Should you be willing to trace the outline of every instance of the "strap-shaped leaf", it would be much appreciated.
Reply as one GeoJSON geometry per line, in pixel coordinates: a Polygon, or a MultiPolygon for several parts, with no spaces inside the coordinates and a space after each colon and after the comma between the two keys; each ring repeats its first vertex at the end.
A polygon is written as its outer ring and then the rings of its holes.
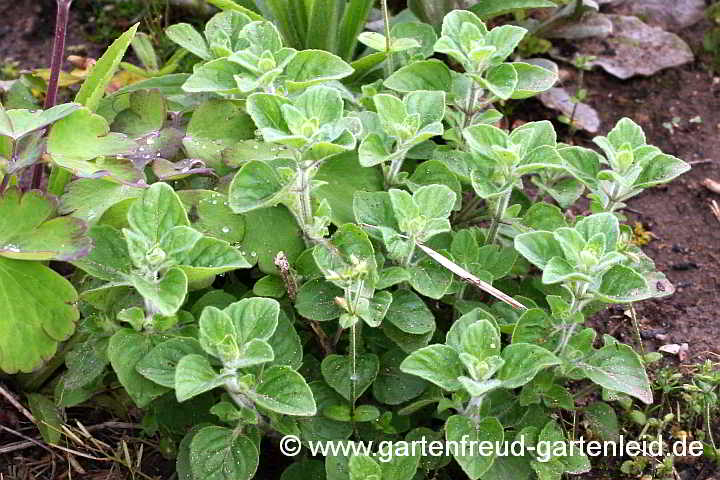
{"type": "Polygon", "coordinates": [[[115,40],[97,62],[91,71],[89,76],[83,83],[75,98],[76,102],[86,106],[89,110],[94,112],[97,108],[102,98],[126,51],[133,39],[139,25],[138,22],[115,40]]]}

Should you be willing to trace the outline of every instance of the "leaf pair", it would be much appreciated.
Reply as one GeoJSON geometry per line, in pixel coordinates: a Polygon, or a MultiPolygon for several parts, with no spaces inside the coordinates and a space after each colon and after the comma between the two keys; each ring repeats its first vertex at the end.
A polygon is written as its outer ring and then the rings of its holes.
{"type": "Polygon", "coordinates": [[[651,289],[645,277],[628,266],[628,258],[619,251],[620,226],[616,217],[611,212],[594,215],[581,219],[574,228],[561,227],[551,231],[536,231],[520,234],[515,239],[515,249],[532,263],[543,270],[543,284],[561,283],[568,285],[577,282],[588,285],[590,292],[602,301],[617,303],[636,301],[654,296],[654,289],[651,289]]]}
{"type": "Polygon", "coordinates": [[[93,276],[113,283],[104,288],[113,288],[119,285],[132,285],[148,302],[151,314],[157,313],[164,316],[173,316],[183,304],[189,285],[202,284],[212,279],[215,275],[239,268],[248,268],[252,265],[237,251],[224,241],[204,235],[190,227],[186,211],[176,193],[166,183],[157,183],[148,189],[130,206],[127,219],[131,228],[123,230],[122,234],[110,226],[100,225],[91,228],[90,235],[95,242],[95,247],[88,256],[73,263],[93,276]]]}
{"type": "Polygon", "coordinates": [[[589,188],[593,211],[614,211],[622,207],[625,201],[635,196],[647,188],[666,183],[689,170],[690,166],[682,160],[663,153],[656,147],[647,144],[643,130],[629,118],[622,118],[609,133],[607,137],[598,136],[592,140],[605,152],[605,158],[590,150],[579,147],[565,147],[558,150],[570,174],[589,188]]]}

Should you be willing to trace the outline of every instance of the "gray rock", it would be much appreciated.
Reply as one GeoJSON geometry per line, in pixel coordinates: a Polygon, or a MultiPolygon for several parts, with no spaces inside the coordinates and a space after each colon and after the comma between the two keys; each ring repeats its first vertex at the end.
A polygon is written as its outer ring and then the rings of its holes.
{"type": "MultiPolygon", "coordinates": [[[[613,33],[603,40],[589,39],[576,41],[575,45],[578,49],[576,57],[583,55],[596,56],[595,60],[590,63],[601,67],[611,74],[623,80],[637,75],[650,76],[663,69],[682,65],[694,61],[694,56],[689,46],[678,36],[657,27],[649,26],[636,17],[619,15],[606,15],[613,25],[613,33]]],[[[550,52],[559,59],[558,52],[550,52]]]]}
{"type": "Polygon", "coordinates": [[[660,26],[666,29],[677,30],[693,25],[703,18],[705,10],[705,0],[625,0],[622,5],[622,10],[630,14],[637,15],[646,21],[651,24],[660,26]]]}
{"type": "MultiPolygon", "coordinates": [[[[571,101],[571,95],[566,89],[557,87],[544,92],[538,96],[539,100],[547,107],[560,112],[570,118],[576,105],[571,101]]],[[[578,103],[575,111],[574,120],[575,125],[580,129],[586,130],[590,133],[598,133],[601,123],[597,111],[586,103],[578,103]]]]}

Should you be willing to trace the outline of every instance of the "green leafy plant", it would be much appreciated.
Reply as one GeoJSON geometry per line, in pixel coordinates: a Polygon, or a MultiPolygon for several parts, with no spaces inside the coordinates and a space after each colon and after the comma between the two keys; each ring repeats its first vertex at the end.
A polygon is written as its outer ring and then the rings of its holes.
{"type": "MultiPolygon", "coordinates": [[[[105,89],[135,35],[135,26],[110,46],[72,102],[38,111],[0,109],[3,184],[0,190],[0,290],[9,296],[0,306],[0,368],[9,373],[33,371],[26,384],[37,412],[80,405],[110,390],[119,401],[142,408],[144,427],[174,451],[179,479],[248,479],[264,475],[260,451],[280,436],[294,435],[304,447],[323,440],[349,445],[372,440],[524,440],[527,446],[570,441],[562,416],[577,412],[578,384],[602,389],[604,401],[580,413],[610,437],[618,429],[610,402],[629,412],[634,398],[649,405],[654,400],[644,365],[651,359],[591,328],[585,320],[609,304],[627,304],[671,294],[674,288],[633,241],[621,213],[627,200],[688,170],[688,165],[648,144],[641,128],[626,118],[596,143],[604,153],[560,143],[550,121],[529,122],[509,132],[499,127],[501,102],[529,97],[554,85],[557,73],[534,63],[508,61],[527,30],[509,25],[489,29],[477,14],[462,10],[448,12],[438,33],[415,22],[387,23],[384,35],[353,30],[352,36],[375,51],[356,61],[289,40],[289,33],[261,17],[250,2],[215,2],[225,9],[210,19],[202,35],[188,24],[168,27],[167,36],[200,59],[191,72],[173,73],[157,67],[142,35],[134,42],[148,78],[108,94],[105,89]],[[588,190],[592,214],[571,218],[563,212],[588,190]],[[525,189],[528,178],[559,205],[531,199],[525,189]],[[66,262],[63,276],[42,261],[66,262]],[[46,188],[42,161],[53,165],[46,188]],[[39,184],[26,184],[39,165],[39,184]]],[[[451,456],[329,454],[324,461],[301,457],[284,471],[283,478],[315,476],[334,480],[440,478],[451,456]]],[[[458,465],[471,479],[556,479],[590,470],[587,456],[537,452],[521,456],[452,454],[458,465]]],[[[309,20],[320,23],[322,1],[293,3],[285,16],[311,5],[309,20]]],[[[348,2],[346,16],[363,17],[365,2],[348,2]]],[[[697,384],[710,402],[715,383],[697,384]]],[[[511,2],[505,9],[526,8],[530,2],[511,2]]],[[[53,426],[61,417],[46,415],[53,426]]]]}

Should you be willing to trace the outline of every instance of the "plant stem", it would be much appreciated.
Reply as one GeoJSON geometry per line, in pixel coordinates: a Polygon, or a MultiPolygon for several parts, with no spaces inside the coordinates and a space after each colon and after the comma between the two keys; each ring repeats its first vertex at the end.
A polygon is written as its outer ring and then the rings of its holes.
{"type": "Polygon", "coordinates": [[[468,403],[463,413],[466,416],[473,418],[474,420],[479,418],[479,412],[482,405],[483,400],[483,396],[476,397],[472,397],[468,403]]]}
{"type": "Polygon", "coordinates": [[[461,223],[466,220],[475,216],[475,211],[482,201],[482,198],[478,196],[475,196],[455,215],[453,223],[461,223]]]}
{"type": "Polygon", "coordinates": [[[351,417],[354,430],[355,421],[356,399],[357,377],[357,348],[358,326],[357,321],[350,327],[351,335],[349,352],[351,364],[351,375],[350,379],[351,383],[351,417]]]}
{"type": "Polygon", "coordinates": [[[506,193],[505,193],[499,198],[494,215],[491,221],[491,225],[486,240],[486,244],[489,245],[495,243],[500,223],[508,207],[512,190],[510,190],[506,193]]]}
{"type": "MultiPolygon", "coordinates": [[[[55,106],[57,99],[58,83],[64,55],[66,35],[69,16],[69,12],[72,0],[57,0],[57,8],[55,30],[50,68],[51,70],[47,93],[44,104],[44,108],[48,109],[55,106]]],[[[33,168],[33,172],[31,184],[31,189],[35,189],[39,188],[42,182],[44,167],[43,163],[37,163],[33,168]]]]}
{"type": "Polygon", "coordinates": [[[6,189],[9,184],[10,175],[6,173],[2,175],[4,176],[0,182],[0,196],[4,193],[6,189]]]}
{"type": "Polygon", "coordinates": [[[382,0],[382,7],[384,19],[384,25],[386,41],[386,51],[387,55],[386,64],[386,77],[389,77],[393,73],[394,69],[394,65],[392,53],[391,48],[392,41],[390,31],[390,17],[387,0],[382,0]]]}
{"type": "Polygon", "coordinates": [[[569,123],[570,127],[570,136],[574,139],[578,129],[575,123],[575,118],[578,106],[580,102],[578,95],[583,88],[584,80],[584,70],[580,69],[577,88],[576,87],[575,99],[578,100],[574,102],[573,109],[571,114],[569,123]]]}
{"type": "MultiPolygon", "coordinates": [[[[573,290],[573,301],[570,310],[570,316],[580,311],[582,307],[582,299],[588,287],[586,283],[580,281],[580,284],[576,284],[573,290]]],[[[562,355],[564,352],[578,325],[578,323],[574,323],[568,328],[566,325],[563,331],[563,335],[561,340],[554,352],[556,354],[562,355]]]]}

